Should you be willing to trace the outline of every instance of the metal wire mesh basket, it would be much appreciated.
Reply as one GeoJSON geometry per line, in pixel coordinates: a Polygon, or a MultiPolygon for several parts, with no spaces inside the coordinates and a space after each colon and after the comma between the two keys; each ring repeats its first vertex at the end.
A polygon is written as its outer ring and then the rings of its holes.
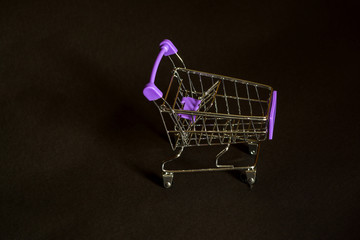
{"type": "Polygon", "coordinates": [[[159,110],[173,151],[179,149],[178,153],[172,158],[164,162],[162,166],[164,184],[165,188],[171,187],[174,173],[231,170],[241,170],[245,172],[248,184],[252,187],[256,179],[256,165],[259,153],[260,142],[266,140],[268,135],[272,139],[275,120],[277,92],[267,85],[239,79],[188,69],[178,54],[175,46],[169,40],[165,40],[160,44],[161,50],[155,62],[149,83],[145,87],[143,93],[148,100],[153,101],[159,110]],[[183,151],[184,147],[199,146],[206,146],[209,145],[227,145],[216,157],[215,168],[171,170],[165,169],[165,164],[179,157],[183,151]],[[248,166],[236,167],[232,165],[220,165],[218,161],[221,155],[228,151],[230,144],[247,143],[251,154],[255,156],[254,164],[248,166]],[[169,57],[174,67],[167,91],[164,97],[162,93],[155,85],[155,76],[161,59],[164,55],[169,57]],[[176,55],[184,67],[177,67],[169,55],[176,55]]]}

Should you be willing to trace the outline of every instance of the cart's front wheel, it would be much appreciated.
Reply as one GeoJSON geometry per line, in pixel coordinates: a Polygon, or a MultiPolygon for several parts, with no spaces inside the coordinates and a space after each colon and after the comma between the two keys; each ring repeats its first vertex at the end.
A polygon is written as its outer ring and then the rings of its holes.
{"type": "Polygon", "coordinates": [[[163,172],[163,183],[165,188],[170,188],[172,186],[173,178],[173,173],[169,173],[165,172],[164,174],[163,172]]]}
{"type": "Polygon", "coordinates": [[[256,169],[249,169],[245,171],[246,176],[246,180],[249,185],[250,189],[254,188],[253,187],[254,182],[255,184],[256,178],[256,169]]]}
{"type": "Polygon", "coordinates": [[[258,145],[259,147],[258,143],[248,143],[249,151],[250,154],[253,155],[257,155],[258,149],[258,145]]]}

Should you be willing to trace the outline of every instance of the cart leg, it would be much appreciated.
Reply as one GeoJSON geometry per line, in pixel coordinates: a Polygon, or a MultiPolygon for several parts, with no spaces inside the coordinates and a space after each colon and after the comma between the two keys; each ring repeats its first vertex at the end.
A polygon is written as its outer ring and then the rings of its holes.
{"type": "Polygon", "coordinates": [[[247,183],[249,184],[250,188],[251,189],[252,189],[254,182],[255,184],[256,178],[256,168],[249,168],[249,169],[245,171],[247,183]]]}
{"type": "Polygon", "coordinates": [[[163,183],[165,188],[170,188],[172,185],[173,177],[173,173],[170,173],[166,172],[164,173],[163,174],[163,183]]]}
{"type": "Polygon", "coordinates": [[[248,145],[250,154],[252,155],[256,155],[258,151],[258,148],[259,144],[255,142],[249,142],[248,145]]]}
{"type": "Polygon", "coordinates": [[[234,168],[234,166],[232,165],[223,165],[219,164],[219,158],[227,152],[230,146],[230,144],[228,144],[226,148],[221,151],[221,152],[217,154],[216,159],[216,167],[220,167],[219,168],[223,167],[227,168],[231,167],[229,168],[234,168]]]}
{"type": "Polygon", "coordinates": [[[162,165],[163,179],[163,183],[165,188],[170,188],[172,186],[173,176],[174,174],[170,171],[172,170],[167,170],[165,169],[165,165],[169,162],[170,162],[180,157],[183,151],[184,147],[182,147],[177,154],[168,160],[164,161],[162,165]]]}

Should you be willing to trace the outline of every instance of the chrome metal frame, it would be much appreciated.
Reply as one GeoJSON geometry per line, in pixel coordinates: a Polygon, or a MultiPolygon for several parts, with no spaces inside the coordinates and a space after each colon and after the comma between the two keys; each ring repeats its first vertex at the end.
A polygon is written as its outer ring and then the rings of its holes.
{"type": "Polygon", "coordinates": [[[165,189],[171,187],[174,173],[200,172],[238,170],[245,172],[247,183],[252,187],[256,180],[256,166],[259,158],[260,142],[266,140],[268,131],[268,121],[273,90],[270,86],[240,79],[193,70],[187,69],[183,61],[177,53],[176,55],[183,66],[182,68],[176,67],[174,60],[169,57],[174,67],[172,77],[167,91],[165,97],[153,102],[159,110],[164,125],[172,148],[173,150],[180,149],[176,155],[162,163],[163,180],[165,189]],[[203,146],[207,145],[227,145],[216,157],[214,168],[172,170],[164,168],[166,164],[180,157],[185,147],[198,146],[203,146]],[[231,144],[238,144],[240,143],[247,143],[249,147],[249,153],[255,156],[253,165],[238,167],[231,165],[225,165],[219,164],[219,159],[228,151],[231,144]],[[196,111],[190,111],[182,110],[181,98],[187,96],[201,100],[200,108],[196,111]],[[195,121],[190,120],[180,117],[179,114],[184,114],[196,116],[195,121]],[[262,88],[262,94],[258,91],[262,88]]]}

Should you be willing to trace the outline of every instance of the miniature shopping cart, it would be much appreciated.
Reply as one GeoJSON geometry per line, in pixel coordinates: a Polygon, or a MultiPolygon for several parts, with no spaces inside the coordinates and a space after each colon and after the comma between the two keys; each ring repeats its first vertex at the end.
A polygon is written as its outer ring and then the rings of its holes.
{"type": "Polygon", "coordinates": [[[153,101],[159,110],[173,151],[178,149],[178,153],[170,159],[163,162],[162,167],[164,187],[168,188],[172,185],[174,173],[232,170],[239,170],[243,172],[247,183],[252,187],[256,179],[256,167],[259,155],[260,143],[268,138],[272,140],[275,120],[277,92],[267,85],[199,71],[187,69],[183,61],[177,53],[177,49],[170,40],[165,40],[160,43],[160,50],[153,67],[150,82],[145,86],[143,93],[149,101],[153,101]],[[180,157],[185,147],[200,146],[224,145],[225,147],[216,157],[215,166],[211,168],[172,170],[166,169],[165,165],[169,162],[180,157]],[[229,149],[230,144],[246,143],[249,148],[249,153],[254,156],[253,164],[241,167],[219,163],[219,158],[229,149]],[[165,96],[154,83],[159,64],[163,56],[168,56],[174,68],[173,69],[168,89],[165,96]],[[170,55],[175,55],[183,67],[177,67],[170,55]]]}

